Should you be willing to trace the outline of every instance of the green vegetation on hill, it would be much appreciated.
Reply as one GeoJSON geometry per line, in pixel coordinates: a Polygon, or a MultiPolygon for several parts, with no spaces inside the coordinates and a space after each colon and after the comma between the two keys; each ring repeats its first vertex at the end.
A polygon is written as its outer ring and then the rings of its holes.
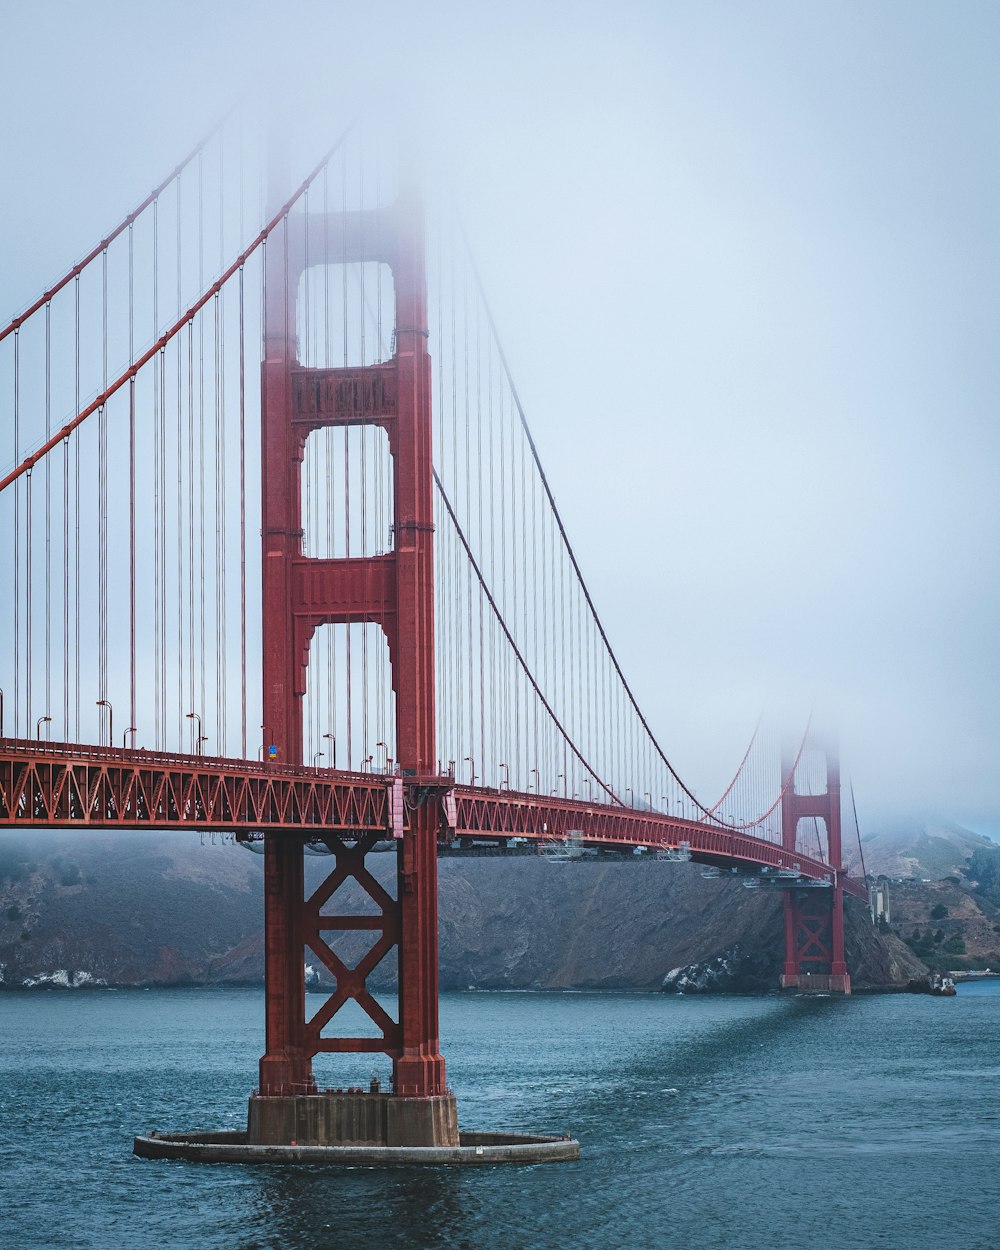
{"type": "Polygon", "coordinates": [[[965,871],[965,875],[973,885],[974,890],[992,903],[1000,906],[1000,847],[979,848],[970,856],[965,871]]]}

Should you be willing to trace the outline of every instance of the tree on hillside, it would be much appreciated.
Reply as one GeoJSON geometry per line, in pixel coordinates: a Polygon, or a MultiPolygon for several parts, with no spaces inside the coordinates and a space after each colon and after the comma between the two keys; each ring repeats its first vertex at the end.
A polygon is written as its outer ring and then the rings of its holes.
{"type": "Polygon", "coordinates": [[[965,874],[970,880],[978,883],[978,889],[986,898],[995,903],[1000,904],[1000,847],[978,848],[968,859],[965,874]]]}

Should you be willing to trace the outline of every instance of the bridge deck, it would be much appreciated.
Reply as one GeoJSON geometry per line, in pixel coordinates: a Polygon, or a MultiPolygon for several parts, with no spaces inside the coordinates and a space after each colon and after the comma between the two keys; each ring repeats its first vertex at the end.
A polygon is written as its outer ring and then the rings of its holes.
{"type": "MultiPolygon", "coordinates": [[[[807,880],[833,881],[833,869],[822,860],[707,820],[691,821],[651,811],[500,789],[487,789],[458,784],[449,776],[409,777],[279,765],[233,759],[0,738],[0,828],[193,829],[240,834],[276,833],[317,838],[384,832],[388,839],[403,834],[409,810],[419,803],[439,803],[443,844],[465,837],[480,840],[520,839],[537,844],[574,840],[584,847],[689,851],[694,860],[724,866],[794,871],[807,880]]],[[[845,889],[867,899],[865,883],[843,876],[845,889]]]]}

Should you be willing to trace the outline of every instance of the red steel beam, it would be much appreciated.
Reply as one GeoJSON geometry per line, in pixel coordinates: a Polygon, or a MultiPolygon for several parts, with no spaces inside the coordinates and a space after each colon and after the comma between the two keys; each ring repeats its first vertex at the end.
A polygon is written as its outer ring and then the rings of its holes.
{"type": "MultiPolygon", "coordinates": [[[[687,842],[693,859],[722,866],[749,866],[798,871],[804,879],[831,879],[830,864],[769,841],[712,824],[681,819],[654,812],[511,791],[457,785],[448,777],[434,776],[400,779],[385,775],[271,765],[228,759],[0,738],[0,827],[176,829],[190,828],[241,833],[262,832],[351,836],[375,832],[394,837],[393,786],[404,785],[410,811],[418,804],[437,805],[441,840],[448,842],[459,836],[500,840],[516,837],[538,844],[565,840],[572,832],[584,845],[616,849],[636,848],[677,849],[687,842]]],[[[859,898],[868,899],[865,882],[840,875],[842,887],[859,898]]]]}
{"type": "Polygon", "coordinates": [[[0,740],[0,826],[19,827],[170,829],[189,828],[233,832],[280,831],[298,834],[352,834],[391,830],[391,777],[267,765],[221,758],[4,739],[0,740]]]}
{"type": "MultiPolygon", "coordinates": [[[[679,849],[682,842],[688,844],[693,859],[720,865],[745,865],[798,871],[804,879],[832,880],[832,866],[814,857],[784,848],[780,844],[707,822],[681,819],[656,812],[501,790],[488,790],[459,785],[454,787],[454,833],[474,837],[520,837],[536,842],[565,841],[571,832],[585,845],[611,848],[644,847],[659,849],[679,849]]],[[[867,901],[867,885],[842,877],[845,888],[867,901]]]]}

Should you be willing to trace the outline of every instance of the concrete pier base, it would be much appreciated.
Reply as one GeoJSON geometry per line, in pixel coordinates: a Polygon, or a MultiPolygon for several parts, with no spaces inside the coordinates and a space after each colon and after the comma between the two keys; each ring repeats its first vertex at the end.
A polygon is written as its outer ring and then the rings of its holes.
{"type": "Polygon", "coordinates": [[[250,1096],[247,1132],[148,1134],[134,1138],[134,1153],[139,1157],[219,1163],[317,1164],[331,1166],[483,1165],[487,1164],[556,1162],[579,1159],[579,1142],[569,1136],[459,1132],[455,1095],[417,1098],[386,1094],[374,1082],[372,1088],[286,1096],[250,1096]]]}
{"type": "Polygon", "coordinates": [[[251,1095],[248,1106],[247,1143],[257,1145],[284,1145],[414,1147],[457,1147],[460,1142],[456,1101],[453,1094],[431,1097],[405,1097],[373,1090],[331,1091],[309,1095],[271,1096],[251,1095]]]}
{"type": "Polygon", "coordinates": [[[801,973],[792,975],[786,974],[781,976],[781,989],[801,993],[834,994],[851,995],[851,983],[849,974],[818,974],[801,973]]]}
{"type": "Polygon", "coordinates": [[[577,1160],[580,1153],[579,1142],[573,1138],[542,1135],[487,1133],[460,1133],[458,1144],[447,1146],[269,1145],[249,1143],[244,1132],[221,1132],[138,1136],[134,1140],[134,1154],[140,1158],[185,1160],[189,1162],[285,1165],[397,1167],[412,1166],[481,1166],[501,1164],[531,1164],[577,1160]]]}

